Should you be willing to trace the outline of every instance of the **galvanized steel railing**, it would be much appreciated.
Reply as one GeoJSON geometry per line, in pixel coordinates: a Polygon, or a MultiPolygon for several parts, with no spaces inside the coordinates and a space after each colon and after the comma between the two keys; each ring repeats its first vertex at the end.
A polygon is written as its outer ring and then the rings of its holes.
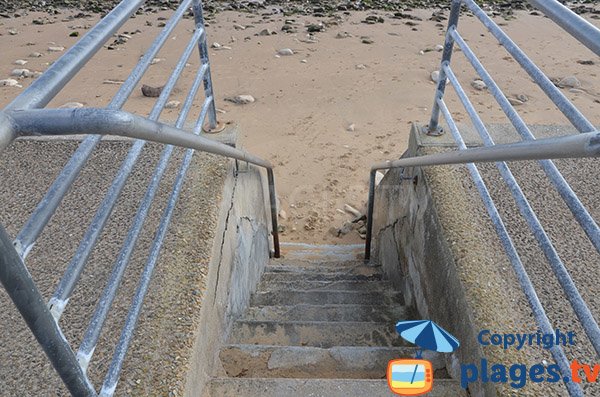
{"type": "MultiPolygon", "coordinates": [[[[528,300],[540,329],[545,333],[552,333],[553,329],[510,236],[475,163],[480,162],[495,162],[528,225],[541,248],[583,327],[596,353],[600,355],[600,328],[579,292],[568,271],[514,177],[506,162],[513,160],[538,160],[543,170],[569,208],[595,248],[600,252],[600,228],[550,159],[569,158],[600,157],[600,133],[527,56],[473,0],[453,0],[451,9],[439,76],[430,123],[424,132],[434,135],[444,133],[438,123],[440,112],[444,117],[459,150],[451,152],[407,158],[372,165],[370,179],[365,261],[370,260],[376,170],[447,164],[466,164],[528,300]],[[460,34],[457,28],[461,5],[465,5],[522,67],[580,133],[576,135],[537,140],[496,83],[460,34]],[[495,145],[489,133],[450,65],[454,44],[460,48],[523,140],[519,143],[495,145]],[[444,100],[446,80],[450,82],[486,147],[468,149],[454,120],[444,100]]],[[[555,0],[527,0],[596,54],[600,56],[600,30],[555,0]]],[[[564,377],[569,378],[571,374],[568,361],[561,347],[556,345],[550,350],[564,377]]],[[[575,382],[564,382],[569,394],[573,396],[584,396],[581,387],[575,382]]]]}
{"type": "Polygon", "coordinates": [[[0,151],[19,136],[88,134],[53,183],[13,242],[0,224],[0,280],[70,392],[77,396],[113,396],[123,363],[172,215],[195,149],[247,162],[266,169],[269,187],[274,255],[279,258],[279,248],[273,167],[270,163],[243,151],[200,136],[206,119],[210,129],[217,127],[216,111],[211,76],[201,0],[183,0],[177,9],[105,109],[43,109],[145,1],[141,0],[124,0],[0,113],[0,151]],[[102,135],[115,135],[136,138],[89,226],[52,297],[47,305],[23,262],[100,140],[102,135]],[[147,140],[166,144],[122,247],[76,355],[62,333],[58,322],[96,244],[147,140]],[[102,329],[172,153],[175,145],[188,148],[178,171],[173,189],[166,205],[109,369],[99,394],[90,382],[86,374],[102,329]],[[194,14],[195,30],[148,117],[137,116],[120,110],[171,33],[191,6],[194,14]],[[157,122],[185,66],[197,46],[201,63],[174,126],[157,122]],[[192,132],[184,131],[183,128],[201,85],[204,89],[205,98],[192,132]]]}

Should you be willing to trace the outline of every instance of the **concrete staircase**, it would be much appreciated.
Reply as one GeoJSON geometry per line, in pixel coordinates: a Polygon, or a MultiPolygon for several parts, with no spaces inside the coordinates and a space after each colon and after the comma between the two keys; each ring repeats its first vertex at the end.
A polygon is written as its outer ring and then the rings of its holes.
{"type": "MultiPolygon", "coordinates": [[[[208,387],[207,396],[247,396],[251,397],[308,396],[318,397],[355,396],[394,396],[387,387],[386,370],[388,361],[392,359],[414,357],[416,349],[404,343],[395,331],[394,325],[398,320],[410,318],[409,310],[403,306],[403,297],[384,279],[378,268],[365,266],[357,260],[329,262],[332,258],[340,258],[336,253],[318,254],[319,261],[315,261],[315,252],[311,248],[309,261],[301,254],[305,247],[286,255],[287,260],[274,260],[266,268],[256,292],[251,299],[250,306],[244,316],[235,322],[227,344],[221,348],[220,359],[226,376],[212,379],[208,387]]],[[[457,382],[448,379],[443,357],[430,353],[426,358],[433,362],[435,373],[434,390],[428,395],[453,397],[465,395],[457,382]]]]}

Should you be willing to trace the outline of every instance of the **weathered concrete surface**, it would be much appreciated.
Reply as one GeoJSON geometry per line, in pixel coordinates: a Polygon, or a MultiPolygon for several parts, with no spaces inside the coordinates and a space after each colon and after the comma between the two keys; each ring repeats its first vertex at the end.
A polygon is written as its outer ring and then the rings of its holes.
{"type": "MultiPolygon", "coordinates": [[[[547,351],[535,346],[519,351],[489,347],[483,349],[476,341],[476,333],[485,328],[502,333],[517,332],[536,332],[537,328],[530,309],[468,172],[463,165],[422,168],[389,171],[376,191],[375,238],[375,255],[387,275],[404,291],[407,302],[416,306],[421,316],[435,320],[459,338],[462,344],[456,356],[463,363],[477,363],[480,357],[486,357],[489,361],[508,364],[521,363],[531,366],[544,360],[554,362],[547,351]]],[[[600,258],[574,220],[570,212],[546,179],[537,162],[510,163],[519,182],[596,317],[600,318],[598,308],[600,288],[594,275],[600,270],[600,258]]],[[[575,331],[577,335],[576,346],[566,349],[567,359],[581,358],[585,362],[596,362],[595,356],[558,284],[493,164],[480,165],[481,172],[500,211],[553,325],[565,331],[575,331]]],[[[595,218],[600,220],[597,160],[559,160],[556,164],[595,218]]],[[[432,153],[455,148],[448,134],[438,138],[420,135],[414,127],[407,155],[432,153]]],[[[518,395],[566,395],[563,384],[529,384],[518,391],[518,395]]],[[[521,140],[510,127],[495,125],[489,128],[497,144],[521,140]]],[[[471,390],[474,395],[513,394],[515,390],[505,386],[497,389],[491,385],[473,384],[471,390]]],[[[565,135],[574,131],[561,127],[534,126],[532,130],[538,138],[565,135]]],[[[477,145],[481,142],[470,129],[463,128],[467,145],[477,145]]],[[[586,395],[600,395],[597,385],[584,385],[586,395]]]]}
{"type": "Polygon", "coordinates": [[[383,322],[395,323],[400,318],[409,318],[409,312],[406,307],[397,305],[385,307],[380,304],[374,305],[344,304],[298,304],[296,305],[284,305],[253,307],[248,308],[245,317],[250,320],[257,321],[340,321],[351,322],[360,321],[383,322]]]}
{"type": "MultiPolygon", "coordinates": [[[[237,397],[241,396],[254,397],[279,397],[283,396],[290,397],[341,397],[358,396],[381,397],[392,397],[397,396],[389,390],[386,380],[344,379],[289,379],[233,378],[223,378],[212,381],[210,390],[211,396],[228,397],[237,397]]],[[[436,379],[433,390],[426,395],[430,397],[467,397],[464,392],[457,383],[444,379],[436,379]]]]}
{"type": "MultiPolygon", "coordinates": [[[[117,390],[117,395],[157,395],[182,394],[199,317],[197,308],[204,300],[205,282],[228,160],[217,156],[196,153],[176,209],[142,312],[117,390]]],[[[27,259],[28,266],[44,297],[49,298],[131,144],[129,140],[107,140],[100,144],[27,259]]],[[[106,281],[162,149],[162,145],[147,144],[126,186],[72,297],[61,322],[66,338],[77,348],[106,281]]],[[[26,140],[14,142],[0,157],[0,220],[14,237],[79,142],[71,140],[26,140]]],[[[0,396],[47,395],[68,395],[65,388],[4,291],[0,287],[0,326],[2,330],[0,343],[0,396]]],[[[92,380],[100,386],[108,366],[157,226],[181,161],[183,149],[176,149],[123,280],[121,288],[108,319],[89,369],[92,380]]]]}
{"type": "Polygon", "coordinates": [[[325,347],[354,345],[358,346],[399,346],[405,344],[397,335],[393,323],[359,322],[321,322],[299,321],[277,322],[240,320],[235,323],[230,341],[231,343],[264,344],[325,347]]]}
{"type": "Polygon", "coordinates": [[[396,292],[388,291],[355,291],[333,290],[325,290],[309,291],[292,289],[285,291],[281,290],[277,291],[265,291],[254,294],[250,303],[255,306],[263,306],[289,304],[289,305],[310,303],[318,305],[325,304],[354,304],[373,305],[380,304],[384,305],[397,304],[403,304],[402,295],[396,292]]]}
{"type": "MultiPolygon", "coordinates": [[[[414,357],[417,347],[400,347],[396,348],[384,347],[340,346],[328,348],[301,346],[237,345],[227,345],[221,351],[220,356],[228,376],[233,377],[278,378],[308,378],[313,377],[322,378],[359,379],[380,379],[385,376],[388,362],[399,357],[414,357]]],[[[429,357],[434,365],[434,370],[445,369],[445,361],[441,355],[429,357]]]]}
{"type": "MultiPolygon", "coordinates": [[[[288,259],[286,250],[281,260],[271,260],[243,317],[235,323],[227,344],[221,348],[220,357],[225,374],[212,380],[205,396],[216,397],[237,395],[256,396],[392,396],[385,380],[387,365],[391,359],[412,358],[417,355],[417,347],[406,343],[397,333],[394,326],[397,321],[412,319],[412,312],[403,306],[401,295],[382,276],[381,267],[365,266],[363,261],[340,259],[338,263],[328,262],[338,255],[324,252],[320,260],[312,253],[324,250],[323,246],[311,248],[306,260],[288,259]],[[355,292],[333,288],[339,282],[357,287],[355,292]],[[357,297],[367,298],[369,304],[356,304],[357,297]],[[287,291],[283,285],[292,287],[287,291]]],[[[432,396],[465,396],[456,381],[446,382],[448,375],[443,355],[427,352],[423,355],[433,363],[435,380],[432,396]]]]}
{"type": "Polygon", "coordinates": [[[262,171],[255,167],[243,164],[235,169],[230,169],[232,177],[226,181],[220,211],[220,215],[210,262],[204,303],[200,310],[200,324],[193,350],[193,358],[184,395],[197,396],[203,392],[206,382],[213,376],[218,376],[223,373],[218,356],[218,348],[223,344],[234,319],[238,318],[243,313],[269,259],[269,249],[270,221],[267,203],[266,181],[262,171]]]}

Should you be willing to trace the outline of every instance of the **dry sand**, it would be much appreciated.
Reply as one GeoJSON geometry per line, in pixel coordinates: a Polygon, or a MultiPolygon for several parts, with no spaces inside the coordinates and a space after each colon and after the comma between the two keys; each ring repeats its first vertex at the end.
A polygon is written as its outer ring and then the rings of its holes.
{"type": "MultiPolygon", "coordinates": [[[[399,157],[406,148],[410,122],[427,123],[435,90],[429,74],[439,67],[441,53],[437,51],[421,52],[443,43],[444,28],[429,19],[434,10],[415,10],[410,13],[424,19],[409,27],[406,19],[393,19],[385,12],[367,12],[339,13],[339,20],[309,16],[253,15],[228,11],[217,14],[208,27],[209,44],[216,42],[231,49],[211,49],[214,84],[220,120],[241,125],[243,144],[248,151],[273,161],[276,166],[277,190],[286,218],[280,220],[284,227],[283,240],[319,243],[356,243],[362,241],[356,230],[340,238],[328,232],[353,217],[341,211],[345,203],[363,210],[366,201],[369,164],[376,161],[399,157]],[[251,94],[257,101],[247,105],[236,105],[223,99],[240,94],[251,94]],[[305,23],[329,22],[325,30],[314,34],[314,40],[307,36],[305,23]],[[280,30],[285,19],[294,19],[298,33],[286,34],[280,30]],[[359,22],[372,13],[382,16],[386,22],[369,25],[359,22]],[[276,57],[277,50],[291,48],[295,55],[276,57]],[[278,33],[270,36],[255,36],[266,27],[278,33]],[[360,36],[369,36],[374,43],[362,44],[360,36]],[[336,38],[339,32],[348,32],[352,37],[336,38]],[[234,25],[248,26],[245,30],[236,29],[234,25]]],[[[594,124],[600,124],[600,59],[545,18],[519,11],[517,18],[506,21],[498,16],[496,20],[550,77],[576,76],[582,84],[581,90],[562,90],[594,124]],[[593,61],[591,66],[577,61],[593,61]]],[[[159,17],[169,16],[170,12],[138,16],[127,23],[119,32],[138,32],[114,50],[103,49],[49,106],[57,107],[67,102],[80,102],[87,106],[106,106],[119,86],[103,83],[106,79],[123,80],[159,30],[159,17]]],[[[8,78],[14,68],[44,71],[61,53],[48,52],[48,46],[72,46],[77,39],[68,35],[74,31],[83,33],[98,20],[98,16],[62,21],[68,13],[48,18],[55,23],[39,26],[30,22],[46,15],[32,13],[21,18],[0,20],[1,45],[0,78],[8,78]],[[23,66],[13,65],[18,58],[29,62],[23,66]],[[42,58],[29,58],[32,52],[44,53],[42,58]]],[[[509,96],[524,94],[529,100],[516,108],[528,123],[565,124],[566,120],[529,78],[498,44],[485,33],[479,21],[470,16],[463,16],[458,28],[509,96]]],[[[161,60],[150,68],[142,83],[158,86],[164,84],[189,36],[194,23],[185,19],[158,56],[161,60]]],[[[469,83],[477,76],[462,54],[456,52],[453,63],[456,72],[486,122],[502,122],[506,120],[488,92],[475,90],[469,83]]],[[[146,115],[154,101],[137,89],[124,109],[146,115]]],[[[183,100],[198,62],[194,54],[172,99],[183,100]]],[[[0,86],[0,107],[4,106],[25,88],[0,86]]],[[[465,113],[450,88],[447,100],[458,121],[466,121],[465,113]]],[[[178,110],[164,110],[163,120],[174,120],[178,110]]],[[[33,80],[25,77],[19,82],[25,87],[33,80]]],[[[600,25],[599,19],[589,19],[593,24],[600,25]]]]}

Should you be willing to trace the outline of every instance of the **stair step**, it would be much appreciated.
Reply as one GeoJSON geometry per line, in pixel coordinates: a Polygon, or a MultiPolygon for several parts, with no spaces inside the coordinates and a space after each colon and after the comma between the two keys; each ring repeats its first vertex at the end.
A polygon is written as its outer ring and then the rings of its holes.
{"type": "MultiPolygon", "coordinates": [[[[359,379],[380,379],[385,377],[388,363],[391,359],[406,358],[414,358],[418,349],[414,347],[365,347],[345,346],[325,348],[298,346],[240,345],[228,345],[221,349],[220,358],[227,375],[231,377],[278,378],[336,378],[359,379]]],[[[435,361],[439,369],[445,368],[445,363],[442,357],[435,361]]]]}
{"type": "MultiPolygon", "coordinates": [[[[358,396],[381,397],[391,397],[396,396],[389,390],[386,379],[376,380],[342,379],[307,379],[257,378],[215,378],[209,384],[210,395],[214,397],[278,397],[282,396],[291,397],[341,397],[358,396]]],[[[432,391],[426,395],[430,397],[467,397],[465,390],[461,389],[457,381],[445,379],[435,379],[432,391]]]]}
{"type": "Polygon", "coordinates": [[[298,304],[347,304],[384,305],[403,304],[403,298],[401,293],[395,292],[376,292],[370,291],[366,292],[346,291],[313,291],[291,290],[286,291],[280,290],[279,291],[259,292],[253,294],[250,301],[251,306],[291,305],[298,304]]]}
{"type": "Polygon", "coordinates": [[[279,271],[273,272],[268,271],[268,265],[267,268],[261,279],[262,282],[285,282],[308,281],[320,281],[325,282],[340,281],[375,281],[383,279],[383,275],[380,273],[369,274],[371,275],[334,272],[330,273],[309,273],[300,271],[296,272],[279,271]]]}
{"type": "Polygon", "coordinates": [[[364,253],[364,244],[342,245],[318,245],[301,243],[285,242],[281,242],[284,257],[289,260],[290,259],[321,262],[332,261],[338,262],[343,261],[355,260],[363,257],[364,253]]]}
{"type": "Polygon", "coordinates": [[[334,290],[361,291],[391,291],[392,287],[390,283],[386,281],[369,281],[347,280],[330,280],[332,281],[299,279],[292,281],[277,281],[261,282],[258,287],[258,290],[263,292],[267,291],[286,290],[306,290],[304,291],[321,290],[327,291],[334,290]]]}
{"type": "Polygon", "coordinates": [[[401,320],[409,319],[408,309],[404,306],[398,305],[387,306],[377,305],[337,304],[319,305],[300,304],[294,305],[251,307],[247,310],[244,320],[261,321],[344,321],[385,322],[393,324],[401,320]]]}
{"type": "Polygon", "coordinates": [[[312,346],[325,348],[335,346],[401,346],[405,344],[395,331],[394,323],[360,322],[330,322],[308,321],[285,322],[263,321],[253,321],[239,320],[234,323],[229,343],[236,344],[262,344],[284,346],[312,346]]]}
{"type": "Polygon", "coordinates": [[[283,263],[272,262],[265,267],[265,271],[268,272],[302,274],[307,274],[311,275],[318,274],[336,274],[341,276],[346,275],[360,275],[371,276],[382,273],[380,267],[367,266],[361,263],[355,264],[354,263],[347,265],[342,264],[308,263],[304,262],[298,263],[283,264],[283,263]]]}

